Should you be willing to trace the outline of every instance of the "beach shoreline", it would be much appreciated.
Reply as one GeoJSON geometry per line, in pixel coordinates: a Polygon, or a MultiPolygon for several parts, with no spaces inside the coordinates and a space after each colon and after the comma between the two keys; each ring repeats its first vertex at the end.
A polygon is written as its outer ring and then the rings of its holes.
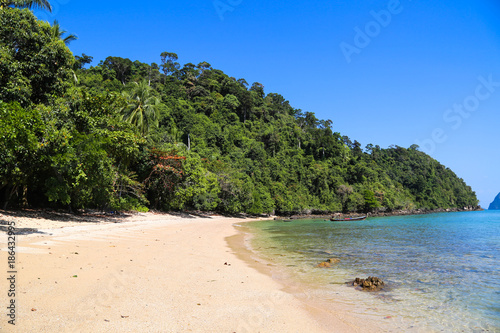
{"type": "MultiPolygon", "coordinates": [[[[347,312],[329,313],[300,300],[262,269],[260,263],[251,264],[253,254],[244,248],[243,237],[234,225],[257,219],[147,213],[121,216],[78,216],[64,215],[58,220],[36,212],[25,213],[0,211],[3,229],[12,220],[22,232],[16,238],[16,326],[8,324],[6,317],[0,322],[0,332],[100,332],[109,331],[132,332],[307,332],[353,332],[380,331],[374,322],[359,322],[347,312]]],[[[0,261],[7,267],[7,234],[2,228],[0,261]]],[[[1,278],[0,291],[5,294],[9,288],[7,278],[1,278]]]]}
{"type": "Polygon", "coordinates": [[[404,216],[421,215],[440,213],[464,212],[481,211],[485,210],[480,206],[468,206],[470,207],[457,208],[420,209],[399,210],[389,211],[378,211],[366,213],[342,213],[336,212],[325,214],[326,213],[297,214],[278,216],[274,217],[275,220],[283,220],[312,219],[329,219],[333,216],[337,215],[341,215],[342,217],[349,218],[362,216],[373,217],[404,216]]]}
{"type": "Polygon", "coordinates": [[[279,274],[273,273],[280,282],[306,288],[310,297],[291,291],[293,295],[322,309],[329,309],[343,302],[343,311],[350,308],[361,319],[378,325],[382,331],[397,332],[482,331],[498,331],[498,313],[490,317],[489,306],[495,297],[490,294],[491,286],[480,283],[488,273],[496,269],[494,250],[481,244],[495,244],[489,235],[483,236],[483,230],[489,230],[492,235],[498,226],[487,221],[499,221],[495,212],[481,212],[457,212],[450,214],[440,214],[377,218],[354,223],[348,222],[333,223],[327,220],[317,219],[285,221],[262,221],[246,225],[255,236],[251,244],[252,250],[275,265],[279,274]],[[369,276],[376,276],[384,280],[386,285],[381,292],[363,292],[347,285],[356,277],[365,278],[369,276]],[[472,245],[455,254],[455,249],[460,249],[464,239],[469,239],[472,245]],[[330,266],[318,265],[331,260],[337,260],[330,266]],[[475,303],[478,309],[473,312],[467,307],[475,303]],[[425,235],[418,239],[412,235],[425,235]],[[477,242],[482,238],[487,242],[477,242]],[[481,228],[485,223],[489,226],[481,228]]]}
{"type": "MultiPolygon", "coordinates": [[[[363,313],[361,304],[354,304],[351,299],[347,300],[341,295],[334,299],[325,298],[323,293],[328,286],[322,285],[312,285],[299,280],[290,275],[286,267],[272,258],[263,256],[258,249],[252,245],[252,239],[256,236],[247,225],[256,221],[246,221],[235,226],[239,233],[226,239],[229,245],[234,250],[238,258],[244,261],[251,267],[278,282],[284,291],[300,301],[305,309],[317,322],[322,324],[326,331],[332,332],[332,326],[335,332],[395,332],[400,331],[399,323],[388,322],[382,314],[367,313],[363,313]],[[345,327],[340,329],[338,322],[344,323],[345,327]]],[[[344,293],[349,288],[345,285],[344,293]]]]}

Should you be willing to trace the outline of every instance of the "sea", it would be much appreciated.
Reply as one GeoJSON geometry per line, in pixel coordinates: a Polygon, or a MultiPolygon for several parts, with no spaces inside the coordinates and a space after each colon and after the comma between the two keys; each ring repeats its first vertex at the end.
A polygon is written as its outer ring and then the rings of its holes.
{"type": "Polygon", "coordinates": [[[271,267],[273,277],[284,283],[301,287],[295,289],[298,297],[323,304],[341,305],[360,320],[369,319],[382,329],[398,332],[500,332],[500,211],[478,211],[474,212],[458,212],[408,216],[370,217],[362,221],[350,221],[334,222],[322,219],[304,219],[287,222],[271,220],[246,223],[242,226],[250,236],[246,244],[257,257],[271,267]],[[357,289],[350,284],[356,277],[364,278],[375,276],[385,281],[384,289],[374,292],[368,292],[357,289]],[[330,258],[341,260],[330,268],[317,268],[318,264],[330,258]]]}

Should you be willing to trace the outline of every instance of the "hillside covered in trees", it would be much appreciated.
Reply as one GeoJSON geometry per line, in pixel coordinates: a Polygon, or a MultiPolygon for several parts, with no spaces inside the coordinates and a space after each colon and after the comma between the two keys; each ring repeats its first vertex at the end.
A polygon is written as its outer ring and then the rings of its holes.
{"type": "Polygon", "coordinates": [[[417,145],[406,148],[395,146],[385,149],[370,144],[363,148],[360,143],[334,131],[333,121],[317,119],[314,113],[293,108],[279,93],[266,93],[262,83],[247,83],[244,79],[232,77],[206,63],[181,65],[176,54],[165,52],[159,55],[159,63],[148,64],[118,57],[109,57],[92,67],[90,55],[73,56],[58,25],[37,20],[30,10],[4,7],[0,11],[0,198],[3,207],[96,208],[114,210],[176,210],[191,209],[229,213],[247,212],[252,214],[318,212],[354,212],[382,210],[476,206],[478,202],[474,192],[449,169],[419,150],[417,145]]]}

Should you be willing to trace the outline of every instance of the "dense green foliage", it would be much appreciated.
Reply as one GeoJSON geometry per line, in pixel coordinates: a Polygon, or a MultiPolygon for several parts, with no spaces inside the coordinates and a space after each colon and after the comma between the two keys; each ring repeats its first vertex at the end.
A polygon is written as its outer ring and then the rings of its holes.
{"type": "Polygon", "coordinates": [[[73,57],[62,38],[48,23],[37,20],[30,11],[10,8],[0,11],[0,155],[0,199],[4,204],[79,208],[94,207],[109,209],[146,209],[177,210],[186,209],[211,210],[229,213],[245,212],[256,214],[276,212],[282,214],[306,212],[364,211],[475,206],[478,202],[470,188],[450,170],[413,146],[408,149],[397,146],[385,149],[370,144],[363,150],[358,142],[333,131],[331,120],[318,120],[313,113],[293,108],[284,97],[276,93],[265,94],[263,85],[256,82],[249,86],[245,80],[231,77],[207,63],[179,65],[176,53],[163,52],[160,57],[161,64],[148,64],[110,56],[96,66],[85,68],[93,59],[86,55],[73,57]]]}

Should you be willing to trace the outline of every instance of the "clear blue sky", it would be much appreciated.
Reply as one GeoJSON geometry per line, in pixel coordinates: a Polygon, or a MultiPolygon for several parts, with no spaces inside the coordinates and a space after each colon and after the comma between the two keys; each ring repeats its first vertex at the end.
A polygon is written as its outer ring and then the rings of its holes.
{"type": "Polygon", "coordinates": [[[55,11],[51,14],[36,11],[39,18],[50,21],[57,19],[64,29],[80,37],[69,46],[75,55],[85,53],[94,57],[94,65],[108,56],[118,56],[147,63],[160,62],[160,53],[166,51],[178,53],[180,64],[206,61],[230,76],[246,79],[249,83],[257,81],[264,85],[266,93],[275,92],[283,95],[296,108],[313,112],[321,119],[332,119],[334,130],[361,142],[363,147],[370,142],[385,148],[393,144],[406,147],[419,142],[423,150],[453,170],[475,190],[482,204],[486,208],[500,190],[500,146],[498,129],[500,124],[500,2],[496,0],[463,1],[397,0],[354,1],[342,0],[318,1],[294,0],[267,0],[109,1],[50,0],[55,11]]]}

